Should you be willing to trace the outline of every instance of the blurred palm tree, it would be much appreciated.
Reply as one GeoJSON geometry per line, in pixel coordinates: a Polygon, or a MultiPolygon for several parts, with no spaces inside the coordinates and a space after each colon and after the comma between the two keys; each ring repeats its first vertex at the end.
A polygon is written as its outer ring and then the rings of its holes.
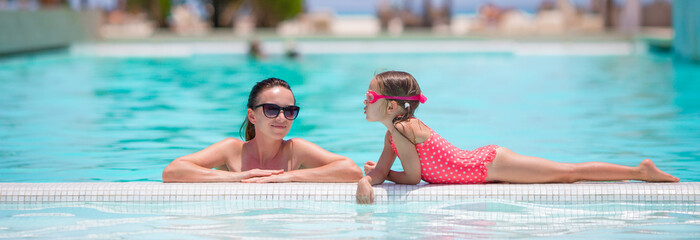
{"type": "Polygon", "coordinates": [[[303,0],[259,0],[254,2],[256,6],[254,8],[260,26],[274,27],[281,22],[295,17],[302,12],[303,8],[303,0]]]}
{"type": "Polygon", "coordinates": [[[168,22],[167,19],[170,13],[172,2],[172,0],[156,0],[152,1],[136,0],[118,0],[119,8],[127,12],[131,13],[135,13],[144,12],[148,15],[149,19],[155,22],[158,27],[167,27],[168,22]]]}

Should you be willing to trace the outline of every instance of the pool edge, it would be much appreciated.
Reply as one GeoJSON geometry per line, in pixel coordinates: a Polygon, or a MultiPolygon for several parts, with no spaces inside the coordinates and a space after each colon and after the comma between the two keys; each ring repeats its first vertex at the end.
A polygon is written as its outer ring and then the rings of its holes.
{"type": "MultiPolygon", "coordinates": [[[[227,183],[201,183],[119,182],[77,182],[73,183],[0,183],[0,203],[76,202],[184,202],[230,200],[289,201],[324,201],[343,202],[354,201],[356,183],[283,183],[261,184],[227,183]]],[[[451,201],[457,200],[494,199],[514,201],[541,202],[583,202],[587,203],[606,202],[689,202],[696,203],[700,198],[700,182],[664,183],[620,182],[587,182],[571,184],[489,184],[467,185],[447,185],[431,184],[405,185],[388,183],[375,186],[375,202],[451,201]]]]}

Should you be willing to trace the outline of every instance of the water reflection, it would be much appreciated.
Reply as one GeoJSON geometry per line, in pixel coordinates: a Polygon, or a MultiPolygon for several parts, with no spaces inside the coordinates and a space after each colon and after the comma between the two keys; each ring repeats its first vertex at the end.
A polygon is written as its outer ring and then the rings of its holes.
{"type": "Polygon", "coordinates": [[[621,238],[661,236],[685,237],[698,236],[700,232],[697,227],[700,217],[698,205],[693,203],[656,204],[620,202],[601,204],[556,204],[519,202],[492,200],[479,201],[394,203],[363,206],[352,203],[270,201],[245,201],[178,203],[68,203],[0,205],[0,227],[4,228],[0,237],[83,237],[88,236],[141,238],[148,236],[169,236],[243,238],[259,237],[263,238],[298,237],[331,238],[464,238],[487,237],[491,238],[576,237],[607,236],[605,238],[621,238]]]}

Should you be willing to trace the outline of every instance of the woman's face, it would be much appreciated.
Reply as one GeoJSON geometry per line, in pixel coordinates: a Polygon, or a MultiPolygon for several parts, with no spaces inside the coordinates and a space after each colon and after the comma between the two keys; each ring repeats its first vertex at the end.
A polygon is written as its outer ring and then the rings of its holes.
{"type": "MultiPolygon", "coordinates": [[[[268,118],[263,111],[263,107],[259,107],[254,109],[248,109],[248,115],[249,121],[255,125],[256,135],[264,135],[267,137],[275,139],[283,139],[288,133],[292,125],[293,121],[286,118],[282,110],[280,111],[276,118],[268,118]]],[[[266,104],[274,104],[283,107],[294,105],[295,103],[293,94],[290,90],[283,87],[274,87],[263,90],[258,96],[258,101],[255,105],[266,104]]]]}

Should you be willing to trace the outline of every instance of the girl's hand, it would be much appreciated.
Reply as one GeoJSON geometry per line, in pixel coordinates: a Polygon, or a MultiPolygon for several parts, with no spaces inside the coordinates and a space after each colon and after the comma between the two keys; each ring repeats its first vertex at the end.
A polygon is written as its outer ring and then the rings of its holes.
{"type": "Polygon", "coordinates": [[[372,161],[367,161],[364,165],[364,171],[365,175],[367,175],[375,169],[377,163],[372,161]]]}
{"type": "Polygon", "coordinates": [[[369,204],[373,203],[374,199],[374,194],[373,189],[371,185],[366,178],[363,178],[358,182],[356,195],[357,203],[362,204],[369,204]]]}

